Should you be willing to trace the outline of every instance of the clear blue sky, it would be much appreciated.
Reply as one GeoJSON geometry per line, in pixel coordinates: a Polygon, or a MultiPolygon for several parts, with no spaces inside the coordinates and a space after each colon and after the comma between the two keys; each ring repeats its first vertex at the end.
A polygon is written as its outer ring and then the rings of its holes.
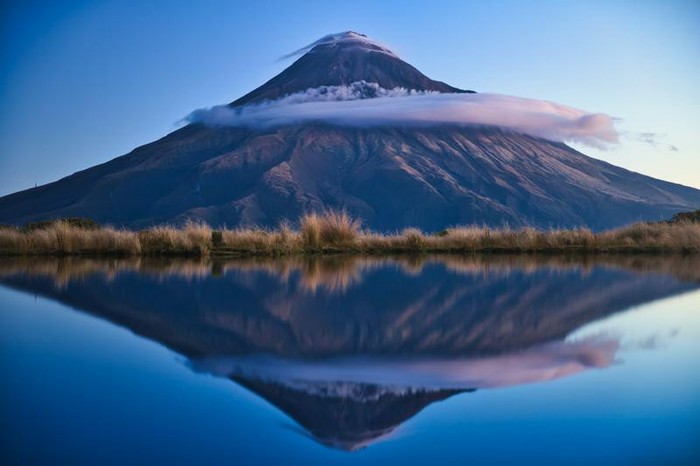
{"type": "Polygon", "coordinates": [[[49,182],[125,153],[172,131],[192,109],[229,102],[264,82],[291,63],[277,58],[328,33],[354,29],[391,46],[401,57],[431,77],[464,88],[554,101],[620,118],[619,128],[626,136],[615,150],[603,151],[581,148],[585,153],[638,172],[700,188],[700,1],[659,1],[450,1],[201,1],[155,0],[59,1],[5,0],[0,7],[0,195],[49,182]],[[639,142],[639,133],[657,133],[657,146],[639,142]]]}

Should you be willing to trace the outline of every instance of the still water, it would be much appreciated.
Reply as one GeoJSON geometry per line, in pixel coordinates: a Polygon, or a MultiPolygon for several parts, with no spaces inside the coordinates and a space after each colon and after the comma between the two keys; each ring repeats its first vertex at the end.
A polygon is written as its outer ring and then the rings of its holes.
{"type": "Polygon", "coordinates": [[[362,258],[352,257],[241,260],[224,262],[134,260],[0,260],[0,441],[2,464],[436,464],[502,462],[542,464],[700,464],[700,261],[691,257],[473,257],[362,258]]]}

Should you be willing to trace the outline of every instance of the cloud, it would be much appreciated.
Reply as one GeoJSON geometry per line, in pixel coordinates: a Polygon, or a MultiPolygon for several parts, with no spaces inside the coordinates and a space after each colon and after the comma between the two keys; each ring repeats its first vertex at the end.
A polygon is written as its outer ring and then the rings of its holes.
{"type": "Polygon", "coordinates": [[[559,142],[576,142],[599,148],[604,148],[618,142],[618,133],[615,128],[613,118],[605,114],[588,112],[552,102],[497,94],[450,94],[409,90],[401,88],[386,90],[373,83],[358,82],[347,86],[324,86],[289,95],[280,99],[241,107],[220,106],[193,111],[184,121],[215,126],[269,127],[310,122],[321,122],[354,127],[383,126],[426,126],[449,125],[476,126],[495,126],[559,142]]]}
{"type": "Polygon", "coordinates": [[[389,89],[382,88],[378,83],[372,83],[364,81],[358,81],[347,85],[331,86],[321,86],[314,88],[310,88],[303,92],[290,94],[275,100],[267,102],[266,104],[282,105],[321,102],[345,101],[369,99],[388,97],[406,97],[424,95],[441,95],[436,91],[424,91],[410,90],[400,87],[389,89]]]}
{"type": "Polygon", "coordinates": [[[671,152],[677,152],[679,151],[678,147],[672,144],[665,142],[666,136],[665,134],[661,134],[650,132],[640,132],[632,135],[632,139],[636,140],[643,143],[650,145],[656,148],[663,148],[671,152]]]}
{"type": "Polygon", "coordinates": [[[642,142],[653,145],[657,145],[657,141],[656,140],[659,136],[655,133],[648,132],[638,133],[638,139],[642,142]]]}
{"type": "Polygon", "coordinates": [[[625,343],[624,349],[628,350],[630,349],[653,350],[662,349],[668,347],[672,339],[674,339],[679,335],[680,331],[677,327],[666,331],[660,331],[647,336],[647,337],[631,341],[625,343]]]}
{"type": "Polygon", "coordinates": [[[190,362],[191,367],[197,371],[228,378],[233,374],[274,381],[297,387],[305,386],[305,390],[314,390],[314,384],[324,384],[323,393],[329,393],[329,384],[341,384],[336,389],[351,390],[345,383],[366,384],[390,387],[394,390],[409,389],[430,389],[493,388],[548,381],[594,369],[603,369],[613,364],[620,346],[618,339],[603,335],[598,335],[572,342],[554,342],[511,353],[488,357],[441,358],[437,357],[395,358],[373,358],[361,357],[311,361],[258,356],[238,357],[215,357],[190,362]]]}

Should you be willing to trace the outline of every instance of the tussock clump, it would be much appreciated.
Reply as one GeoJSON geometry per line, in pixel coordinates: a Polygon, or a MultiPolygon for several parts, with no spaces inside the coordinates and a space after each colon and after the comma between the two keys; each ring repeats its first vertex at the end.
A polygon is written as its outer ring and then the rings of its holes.
{"type": "Polygon", "coordinates": [[[211,243],[212,234],[212,230],[207,224],[188,221],[182,231],[183,231],[186,236],[188,245],[194,253],[196,255],[208,255],[211,250],[212,242],[211,243]]]}
{"type": "Polygon", "coordinates": [[[300,234],[291,229],[287,223],[282,223],[276,230],[270,231],[258,228],[241,228],[233,230],[223,230],[221,233],[221,242],[218,244],[213,252],[217,254],[223,254],[230,253],[238,255],[271,255],[276,256],[301,252],[301,241],[300,234]]]}
{"type": "Polygon", "coordinates": [[[349,246],[357,239],[360,234],[361,221],[353,218],[346,211],[329,211],[322,214],[313,213],[305,215],[301,220],[301,235],[303,246],[309,249],[321,249],[325,247],[349,246]]]}
{"type": "Polygon", "coordinates": [[[262,229],[237,229],[233,230],[223,230],[223,242],[222,247],[233,251],[247,251],[253,254],[270,252],[271,248],[271,237],[270,233],[262,229]]]}
{"type": "Polygon", "coordinates": [[[700,223],[684,222],[672,223],[640,223],[619,229],[601,233],[596,238],[596,245],[600,248],[606,250],[657,251],[700,252],[700,223]]]}
{"type": "Polygon", "coordinates": [[[456,250],[475,251],[481,244],[481,242],[487,228],[473,226],[471,227],[459,227],[446,230],[446,234],[439,239],[449,249],[456,250]]]}
{"type": "Polygon", "coordinates": [[[0,230],[0,253],[9,254],[44,255],[99,254],[124,255],[133,255],[141,253],[140,244],[136,234],[130,231],[116,229],[109,227],[94,229],[87,229],[75,226],[68,222],[56,221],[42,227],[28,230],[0,230]]]}
{"type": "Polygon", "coordinates": [[[410,251],[419,251],[426,248],[427,244],[427,241],[421,230],[414,228],[409,228],[403,230],[400,236],[401,242],[406,249],[410,251]]]}
{"type": "Polygon", "coordinates": [[[358,220],[353,218],[345,211],[340,212],[332,211],[321,216],[321,229],[320,233],[322,243],[333,245],[337,245],[350,243],[357,238],[362,223],[358,220]]]}
{"type": "Polygon", "coordinates": [[[271,243],[272,249],[272,254],[277,255],[290,254],[296,251],[299,251],[301,247],[301,236],[291,228],[288,223],[283,222],[273,234],[271,243]]]}
{"type": "Polygon", "coordinates": [[[318,249],[321,245],[321,223],[320,216],[315,213],[311,213],[302,217],[301,222],[301,236],[304,247],[312,249],[318,249]]]}
{"type": "Polygon", "coordinates": [[[187,222],[182,229],[169,226],[161,226],[155,227],[139,232],[138,236],[141,246],[142,252],[147,255],[193,255],[197,256],[206,255],[211,251],[212,239],[212,230],[205,224],[201,223],[187,222]]]}

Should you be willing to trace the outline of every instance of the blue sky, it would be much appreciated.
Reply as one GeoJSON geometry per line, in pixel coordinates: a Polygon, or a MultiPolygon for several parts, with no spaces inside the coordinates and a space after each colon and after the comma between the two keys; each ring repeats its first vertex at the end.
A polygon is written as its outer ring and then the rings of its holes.
{"type": "Polygon", "coordinates": [[[326,34],[353,29],[386,44],[427,75],[461,88],[548,100],[619,118],[618,128],[623,134],[621,145],[607,151],[579,148],[585,153],[638,172],[700,188],[700,15],[700,1],[519,1],[497,0],[491,2],[353,1],[272,1],[250,2],[224,1],[24,1],[4,1],[0,13],[0,195],[46,183],[115,157],[170,133],[192,109],[230,102],[275,75],[291,63],[277,58],[326,34]],[[654,133],[655,145],[640,141],[643,133],[654,133]]]}

